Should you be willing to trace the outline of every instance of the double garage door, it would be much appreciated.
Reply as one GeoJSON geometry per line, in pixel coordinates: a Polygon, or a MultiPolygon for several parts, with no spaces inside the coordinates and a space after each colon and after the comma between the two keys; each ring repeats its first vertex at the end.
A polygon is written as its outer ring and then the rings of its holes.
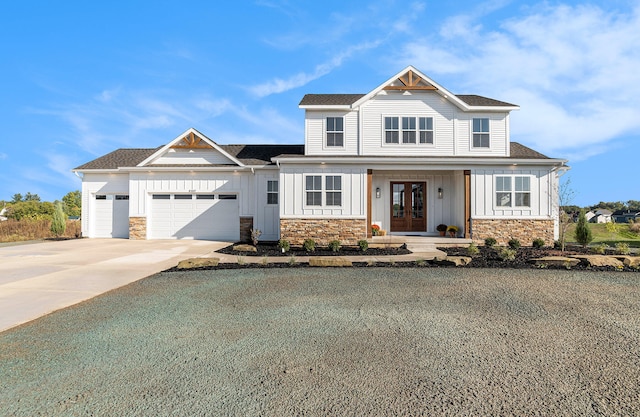
{"type": "Polygon", "coordinates": [[[240,232],[239,217],[239,203],[237,194],[151,194],[151,205],[148,228],[148,238],[153,239],[198,239],[209,240],[238,241],[240,232]]]}

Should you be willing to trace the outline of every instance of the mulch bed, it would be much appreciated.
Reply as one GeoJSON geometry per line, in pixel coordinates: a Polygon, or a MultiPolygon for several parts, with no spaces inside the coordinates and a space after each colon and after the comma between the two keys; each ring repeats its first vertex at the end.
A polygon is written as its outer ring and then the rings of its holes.
{"type": "Polygon", "coordinates": [[[363,252],[359,247],[349,246],[342,246],[339,251],[335,252],[325,247],[318,247],[312,252],[308,252],[301,247],[291,247],[290,250],[284,253],[279,249],[275,243],[261,243],[256,246],[257,252],[248,252],[234,251],[233,248],[236,244],[228,246],[217,251],[224,254],[239,256],[258,256],[256,257],[268,256],[272,257],[279,256],[291,257],[292,256],[298,257],[307,256],[375,256],[412,254],[405,246],[399,247],[369,248],[363,252]]]}
{"type": "MultiPolygon", "coordinates": [[[[412,253],[405,246],[398,248],[389,247],[385,248],[370,248],[364,252],[356,247],[342,247],[337,253],[325,248],[318,248],[313,252],[307,252],[302,248],[293,248],[284,254],[277,247],[275,243],[259,243],[257,247],[257,252],[242,252],[233,250],[234,244],[217,251],[221,253],[238,256],[239,261],[243,257],[261,257],[265,256],[274,257],[278,256],[290,258],[290,262],[268,263],[222,263],[215,267],[194,268],[194,270],[223,269],[289,268],[297,268],[308,267],[308,263],[299,262],[296,258],[307,256],[366,256],[399,255],[412,253]]],[[[539,248],[525,247],[517,249],[514,260],[502,260],[499,253],[501,247],[492,247],[480,246],[478,254],[472,256],[471,263],[461,268],[490,268],[513,269],[540,269],[529,260],[548,256],[564,256],[582,254],[594,254],[587,248],[569,246],[564,252],[550,247],[539,248]]],[[[365,268],[376,267],[399,268],[413,267],[422,268],[446,268],[454,266],[443,265],[431,260],[401,261],[394,262],[392,258],[389,262],[353,262],[353,267],[361,267],[365,268]]],[[[570,269],[575,270],[640,272],[640,269],[625,267],[621,269],[609,267],[590,267],[579,264],[570,269]]],[[[469,256],[467,247],[442,247],[438,249],[444,252],[449,256],[469,256]]],[[[548,269],[566,269],[568,268],[548,266],[548,269]]],[[[165,272],[182,271],[174,267],[165,272]]]]}

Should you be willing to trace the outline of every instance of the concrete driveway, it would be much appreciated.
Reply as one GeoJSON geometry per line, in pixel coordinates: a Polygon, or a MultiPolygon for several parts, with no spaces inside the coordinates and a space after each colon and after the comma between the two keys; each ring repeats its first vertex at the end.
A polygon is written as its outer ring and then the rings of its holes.
{"type": "Polygon", "coordinates": [[[156,240],[140,241],[120,239],[81,239],[74,240],[38,243],[4,247],[0,247],[0,332],[59,309],[78,303],[176,265],[179,260],[191,257],[205,256],[229,243],[189,240],[156,240]]]}

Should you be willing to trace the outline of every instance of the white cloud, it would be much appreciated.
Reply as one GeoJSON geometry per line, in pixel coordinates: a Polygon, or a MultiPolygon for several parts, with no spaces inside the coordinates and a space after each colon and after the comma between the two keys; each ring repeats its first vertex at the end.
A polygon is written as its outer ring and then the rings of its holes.
{"type": "Polygon", "coordinates": [[[8,155],[5,153],[0,153],[0,160],[4,160],[8,158],[8,155]]]}
{"type": "Polygon", "coordinates": [[[331,59],[316,66],[314,70],[309,73],[301,72],[292,76],[287,79],[276,78],[270,81],[247,88],[252,94],[258,97],[264,97],[273,94],[280,93],[303,86],[314,80],[326,75],[336,68],[342,65],[342,63],[356,53],[375,48],[382,42],[378,39],[377,41],[365,42],[351,46],[331,59]]]}
{"type": "Polygon", "coordinates": [[[529,14],[504,21],[497,29],[490,31],[484,29],[476,14],[455,16],[448,20],[437,37],[420,39],[407,45],[402,52],[402,59],[411,63],[436,79],[439,74],[456,81],[451,88],[464,89],[453,93],[475,93],[519,104],[523,110],[512,115],[512,139],[529,144],[544,152],[570,153],[579,158],[604,148],[604,144],[623,134],[640,130],[640,106],[637,101],[640,88],[640,6],[626,13],[608,12],[596,6],[580,5],[575,6],[561,5],[554,7],[542,4],[529,14]],[[459,36],[465,29],[472,28],[473,36],[459,36]]]}

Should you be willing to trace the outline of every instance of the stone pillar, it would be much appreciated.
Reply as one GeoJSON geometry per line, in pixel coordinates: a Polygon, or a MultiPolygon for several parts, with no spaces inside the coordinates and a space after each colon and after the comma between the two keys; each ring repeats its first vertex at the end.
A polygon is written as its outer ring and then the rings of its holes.
{"type": "Polygon", "coordinates": [[[240,242],[251,242],[251,231],[253,228],[253,217],[244,217],[240,216],[240,242]]]}
{"type": "Polygon", "coordinates": [[[146,217],[129,217],[129,239],[134,240],[146,240],[147,236],[147,226],[146,217]]]}
{"type": "Polygon", "coordinates": [[[509,240],[514,238],[519,240],[522,246],[531,246],[533,241],[538,238],[543,239],[546,246],[552,246],[554,242],[554,221],[550,219],[473,219],[472,227],[473,229],[473,240],[478,243],[483,244],[485,239],[490,237],[496,239],[498,245],[507,245],[509,240]]]}
{"type": "Polygon", "coordinates": [[[333,240],[338,240],[344,245],[356,246],[359,240],[367,238],[367,220],[359,218],[358,219],[348,218],[309,218],[305,219],[280,219],[280,228],[281,238],[289,241],[291,245],[297,246],[301,246],[306,239],[311,238],[320,246],[326,246],[333,240]]]}

